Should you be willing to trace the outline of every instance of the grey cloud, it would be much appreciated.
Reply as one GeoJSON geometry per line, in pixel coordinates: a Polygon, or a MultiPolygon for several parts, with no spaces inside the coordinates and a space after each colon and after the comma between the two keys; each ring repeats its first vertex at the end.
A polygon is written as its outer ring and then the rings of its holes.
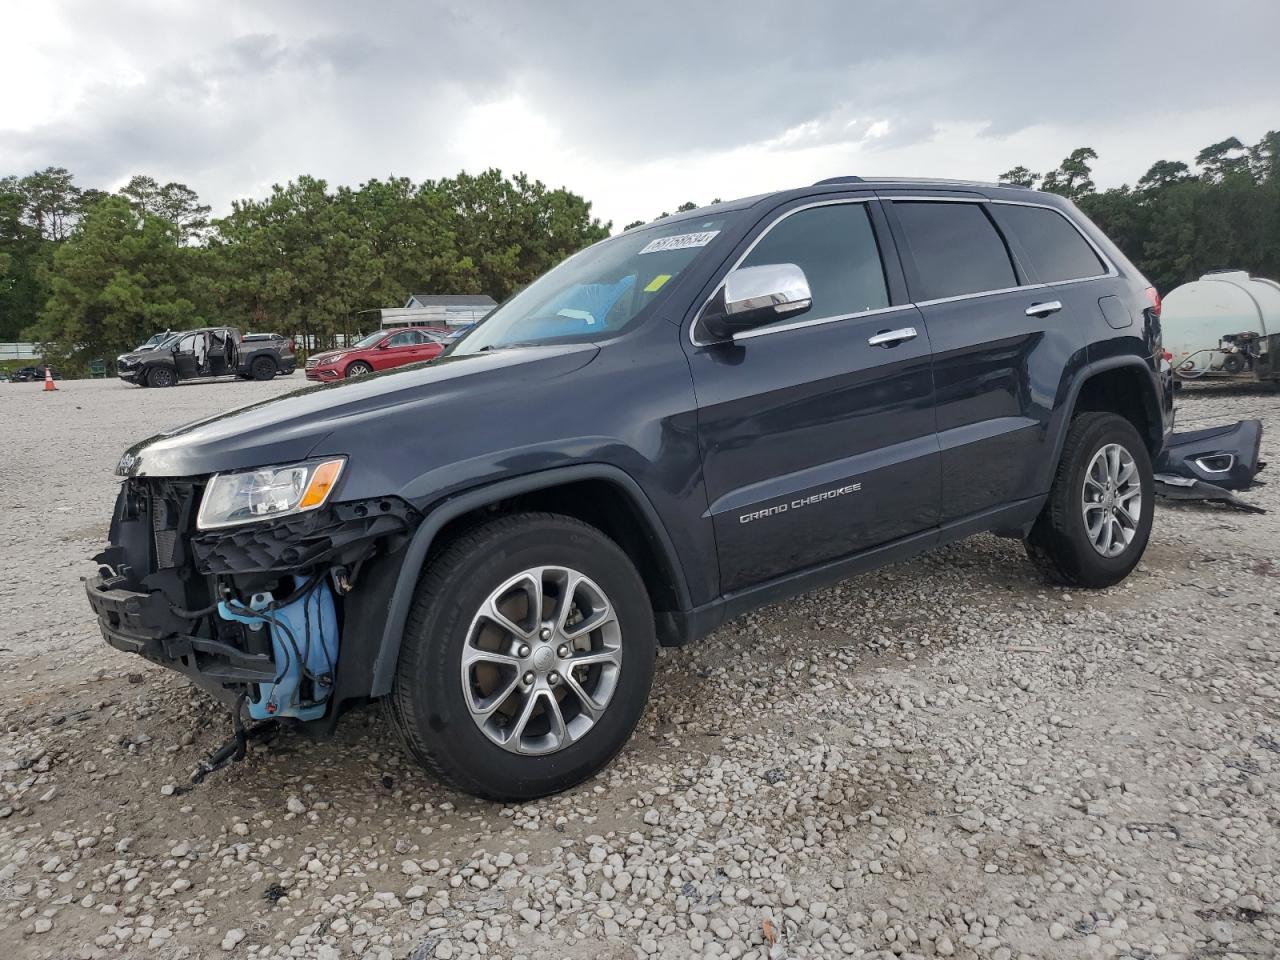
{"type": "MultiPolygon", "coordinates": [[[[1280,77],[1272,39],[1280,28],[1280,3],[1236,0],[1211,17],[1185,0],[1022,5],[986,0],[966,4],[904,0],[779,4],[775,0],[618,4],[578,1],[518,4],[466,0],[353,4],[340,0],[287,0],[273,4],[111,4],[74,0],[58,7],[83,43],[83,55],[103,64],[103,80],[87,89],[75,110],[35,129],[9,130],[0,114],[0,172],[18,172],[51,163],[67,165],[87,184],[114,182],[141,171],[188,181],[217,204],[305,171],[346,183],[397,172],[419,177],[448,175],[466,150],[456,131],[478,106],[518,95],[553,126],[566,151],[612,169],[754,147],[780,153],[842,146],[871,153],[928,144],[941,124],[970,124],[995,141],[1040,126],[1118,132],[1145,116],[1252,104],[1259,118],[1275,109],[1280,77]],[[131,63],[142,82],[119,82],[107,63],[131,63]]],[[[1157,159],[1161,143],[1134,141],[1131,149],[1157,159]]]]}

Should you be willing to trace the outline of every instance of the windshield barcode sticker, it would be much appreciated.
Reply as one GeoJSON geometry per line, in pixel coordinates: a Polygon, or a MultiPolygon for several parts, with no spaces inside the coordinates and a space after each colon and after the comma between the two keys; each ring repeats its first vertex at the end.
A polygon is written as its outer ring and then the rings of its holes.
{"type": "Polygon", "coordinates": [[[640,250],[638,254],[645,254],[678,250],[706,246],[720,232],[720,230],[708,231],[664,237],[652,240],[640,250]]]}

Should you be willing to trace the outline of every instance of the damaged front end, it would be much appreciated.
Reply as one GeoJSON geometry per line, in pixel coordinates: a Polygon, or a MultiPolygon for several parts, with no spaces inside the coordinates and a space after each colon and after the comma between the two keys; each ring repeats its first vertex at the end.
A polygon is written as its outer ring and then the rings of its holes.
{"type": "Polygon", "coordinates": [[[96,557],[99,574],[86,580],[86,591],[106,643],[180,672],[230,706],[244,702],[255,719],[290,718],[322,731],[330,729],[343,708],[370,696],[370,646],[380,635],[392,577],[377,572],[399,563],[399,553],[422,517],[402,499],[386,497],[330,504],[299,513],[202,530],[196,520],[210,480],[132,477],[123,480],[111,524],[110,547],[96,557]]]}

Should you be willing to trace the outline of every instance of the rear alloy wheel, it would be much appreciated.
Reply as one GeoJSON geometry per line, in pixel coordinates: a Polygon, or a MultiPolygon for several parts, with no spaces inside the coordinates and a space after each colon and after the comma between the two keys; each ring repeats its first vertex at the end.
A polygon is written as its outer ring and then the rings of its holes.
{"type": "Polygon", "coordinates": [[[1081,508],[1087,534],[1095,549],[1102,557],[1111,558],[1120,556],[1133,541],[1138,531],[1142,505],[1142,489],[1137,466],[1130,452],[1118,443],[1109,443],[1095,453],[1084,475],[1081,497],[1081,508]]]}
{"type": "Polygon", "coordinates": [[[1124,579],[1140,561],[1149,539],[1154,511],[1154,482],[1149,454],[1141,436],[1128,420],[1112,413],[1088,413],[1078,415],[1071,423],[1049,496],[1027,539],[1027,554],[1052,580],[1077,586],[1099,588],[1113,585],[1124,579]]]}
{"type": "Polygon", "coordinates": [[[420,582],[404,635],[388,712],[408,751],[430,771],[457,788],[493,800],[529,800],[575,786],[604,767],[629,739],[643,711],[653,675],[656,645],[652,608],[643,581],[625,553],[599,530],[567,516],[528,513],[497,518],[470,529],[437,556],[420,582]]]}
{"type": "Polygon", "coordinates": [[[361,361],[354,361],[346,367],[345,377],[349,379],[354,378],[361,377],[372,373],[372,368],[367,362],[361,361]]]}
{"type": "Polygon", "coordinates": [[[268,381],[274,378],[277,372],[277,368],[275,362],[267,357],[258,357],[251,364],[250,371],[253,379],[260,381],[268,381]]]}
{"type": "Polygon", "coordinates": [[[170,368],[161,366],[162,367],[156,367],[149,371],[146,377],[148,385],[152,387],[168,387],[174,385],[176,379],[174,371],[170,368]]]}

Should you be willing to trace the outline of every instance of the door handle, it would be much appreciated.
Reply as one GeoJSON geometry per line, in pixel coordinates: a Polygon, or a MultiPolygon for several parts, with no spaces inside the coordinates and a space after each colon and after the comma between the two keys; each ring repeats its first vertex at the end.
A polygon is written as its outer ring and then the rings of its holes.
{"type": "Polygon", "coordinates": [[[874,346],[882,346],[888,348],[896,345],[901,342],[913,339],[919,335],[914,327],[905,327],[896,330],[884,331],[868,338],[868,344],[874,346]]]}
{"type": "Polygon", "coordinates": [[[1025,309],[1025,315],[1029,317],[1045,317],[1051,314],[1062,310],[1062,303],[1056,300],[1033,304],[1025,309]]]}

